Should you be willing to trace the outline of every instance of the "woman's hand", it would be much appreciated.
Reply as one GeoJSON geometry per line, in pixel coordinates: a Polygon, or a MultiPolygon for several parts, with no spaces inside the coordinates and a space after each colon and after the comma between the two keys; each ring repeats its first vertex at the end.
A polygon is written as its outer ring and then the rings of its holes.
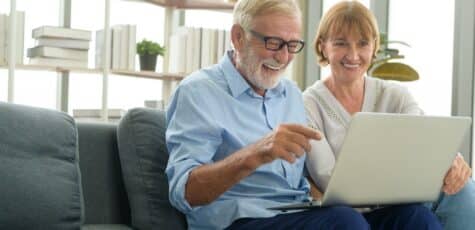
{"type": "Polygon", "coordinates": [[[446,194],[451,195],[458,193],[464,186],[466,182],[467,182],[471,175],[472,171],[468,164],[466,163],[464,159],[460,153],[458,153],[450,168],[445,177],[444,180],[443,190],[446,194]]]}
{"type": "Polygon", "coordinates": [[[321,199],[323,196],[323,194],[316,185],[312,178],[311,177],[307,177],[307,179],[309,182],[311,189],[310,194],[314,200],[321,200],[321,199]]]}

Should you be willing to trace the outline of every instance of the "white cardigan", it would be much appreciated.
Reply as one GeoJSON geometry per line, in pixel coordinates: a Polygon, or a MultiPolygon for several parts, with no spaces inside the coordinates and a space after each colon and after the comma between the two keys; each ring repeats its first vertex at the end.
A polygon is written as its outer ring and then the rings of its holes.
{"type": "MultiPolygon", "coordinates": [[[[322,81],[318,81],[304,91],[303,96],[306,109],[308,124],[322,133],[324,137],[319,141],[311,141],[312,146],[312,150],[308,153],[306,165],[310,175],[320,189],[325,191],[341,147],[351,119],[351,114],[349,114],[322,81]]],[[[378,79],[370,77],[365,77],[364,102],[363,100],[362,112],[406,113],[407,114],[424,114],[406,88],[393,82],[378,79]]]]}

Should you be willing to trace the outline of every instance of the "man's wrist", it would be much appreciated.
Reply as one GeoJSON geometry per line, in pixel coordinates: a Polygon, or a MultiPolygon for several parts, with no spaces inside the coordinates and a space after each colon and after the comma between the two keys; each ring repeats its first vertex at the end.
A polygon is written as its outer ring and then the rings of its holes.
{"type": "Polygon", "coordinates": [[[242,161],[242,167],[246,170],[254,171],[255,170],[261,165],[262,165],[262,161],[260,158],[259,154],[257,154],[255,148],[254,150],[253,146],[249,146],[249,147],[242,149],[241,157],[240,157],[242,161]]]}

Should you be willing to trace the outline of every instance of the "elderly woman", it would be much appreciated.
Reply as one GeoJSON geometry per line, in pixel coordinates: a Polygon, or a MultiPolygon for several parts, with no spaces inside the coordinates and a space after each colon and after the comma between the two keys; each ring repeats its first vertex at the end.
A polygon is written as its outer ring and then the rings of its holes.
{"type": "MultiPolygon", "coordinates": [[[[373,112],[419,114],[423,113],[414,99],[406,88],[394,83],[369,77],[365,75],[379,47],[379,33],[374,15],[363,5],[355,1],[344,1],[335,5],[323,16],[318,29],[314,43],[316,53],[320,66],[329,66],[331,70],[330,75],[323,80],[318,81],[304,91],[304,100],[309,124],[322,132],[325,138],[318,144],[321,151],[317,151],[320,162],[330,162],[316,170],[319,178],[313,178],[320,190],[324,191],[335,162],[336,155],[339,151],[346,133],[352,115],[358,112],[373,112]]],[[[472,171],[459,153],[444,180],[443,192],[438,202],[428,205],[438,217],[446,229],[475,229],[475,187],[473,181],[469,179],[472,171]]]]}

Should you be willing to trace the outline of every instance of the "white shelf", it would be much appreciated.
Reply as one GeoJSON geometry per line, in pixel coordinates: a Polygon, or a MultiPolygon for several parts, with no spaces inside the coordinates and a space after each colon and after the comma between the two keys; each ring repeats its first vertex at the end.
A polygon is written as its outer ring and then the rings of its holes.
{"type": "Polygon", "coordinates": [[[131,0],[134,1],[140,1],[145,2],[164,7],[173,7],[179,9],[195,9],[216,10],[232,10],[234,5],[235,4],[230,2],[226,2],[223,0],[131,0]]]}
{"type": "MultiPolygon", "coordinates": [[[[25,70],[42,71],[63,72],[70,71],[84,73],[94,73],[101,74],[103,70],[97,69],[80,68],[70,67],[51,66],[43,65],[22,64],[17,64],[15,67],[16,70],[25,70]]],[[[8,68],[8,66],[0,66],[3,68],[8,68]]]]}
{"type": "Polygon", "coordinates": [[[140,71],[140,72],[124,70],[111,70],[112,74],[128,76],[133,77],[146,78],[150,79],[176,81],[181,81],[186,75],[187,74],[173,73],[160,73],[149,71],[140,71]]]}
{"type": "MultiPolygon", "coordinates": [[[[68,94],[69,86],[67,78],[63,78],[68,72],[90,74],[98,76],[102,76],[102,104],[101,108],[104,112],[103,119],[107,121],[108,98],[109,82],[110,77],[117,77],[116,75],[138,78],[160,80],[162,81],[162,101],[166,102],[177,82],[183,80],[186,75],[185,73],[160,73],[149,71],[135,71],[99,68],[80,68],[25,64],[18,64],[14,65],[0,65],[0,69],[8,69],[8,101],[14,101],[13,97],[14,93],[14,82],[15,71],[19,70],[36,71],[46,71],[59,73],[57,91],[57,106],[58,110],[67,111],[69,99],[68,94]]],[[[123,0],[126,1],[133,1],[156,6],[165,7],[165,20],[164,24],[165,28],[165,45],[167,45],[167,41],[173,29],[178,23],[178,18],[176,13],[183,13],[185,12],[175,10],[193,9],[224,11],[231,11],[235,3],[224,1],[226,0],[123,0]]],[[[62,4],[60,11],[61,18],[60,25],[66,25],[70,24],[71,18],[71,6],[70,1],[66,1],[67,4],[62,4]]],[[[110,31],[110,4],[111,0],[105,0],[104,15],[104,31],[110,31]]],[[[104,47],[110,47],[110,33],[106,32],[104,38],[104,47]]],[[[16,11],[16,0],[10,0],[10,14],[16,11]]],[[[168,72],[168,64],[167,57],[165,57],[163,67],[164,72],[168,72]]],[[[8,60],[12,59],[11,64],[17,54],[13,51],[8,57],[8,60]]],[[[15,33],[11,33],[8,39],[15,42],[15,33]]],[[[104,48],[103,53],[110,54],[109,48],[104,48]]],[[[13,19],[11,22],[13,29],[15,24],[13,19]]],[[[105,59],[103,63],[109,63],[109,60],[105,59]]],[[[13,46],[14,42],[10,42],[13,46]]]]}
{"type": "MultiPolygon", "coordinates": [[[[151,71],[141,71],[119,70],[110,70],[111,75],[112,74],[132,77],[152,79],[158,80],[171,81],[181,81],[187,75],[184,73],[159,73],[151,71]]],[[[83,73],[98,74],[102,74],[104,70],[100,69],[76,68],[69,67],[51,66],[39,65],[22,64],[14,66],[18,70],[26,70],[41,71],[64,72],[68,71],[69,72],[83,73]]],[[[0,68],[8,69],[8,66],[1,65],[0,68]]]]}

